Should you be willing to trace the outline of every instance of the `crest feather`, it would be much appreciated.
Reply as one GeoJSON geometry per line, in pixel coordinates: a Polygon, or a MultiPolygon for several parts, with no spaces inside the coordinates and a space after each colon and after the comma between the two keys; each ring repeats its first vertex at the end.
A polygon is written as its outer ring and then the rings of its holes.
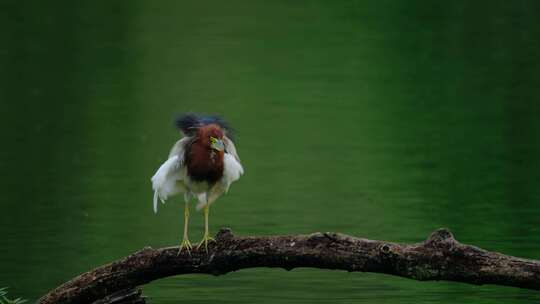
{"type": "Polygon", "coordinates": [[[195,136],[197,129],[203,126],[211,124],[216,124],[224,131],[227,136],[231,138],[233,131],[229,124],[225,120],[220,117],[216,115],[206,115],[191,113],[186,114],[178,115],[175,121],[175,126],[186,136],[195,136]]]}

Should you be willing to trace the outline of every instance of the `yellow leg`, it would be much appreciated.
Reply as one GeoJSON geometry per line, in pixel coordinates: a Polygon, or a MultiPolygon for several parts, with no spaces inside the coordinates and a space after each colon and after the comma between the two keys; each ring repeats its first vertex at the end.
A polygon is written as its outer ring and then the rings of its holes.
{"type": "Polygon", "coordinates": [[[205,249],[205,250],[208,254],[208,242],[211,241],[216,241],[211,237],[209,235],[208,221],[209,211],[209,204],[205,204],[207,205],[204,207],[205,229],[205,230],[203,238],[197,247],[198,250],[204,243],[205,249]]]}
{"type": "Polygon", "coordinates": [[[184,230],[183,239],[180,245],[178,254],[180,254],[184,248],[189,253],[187,254],[191,254],[192,246],[188,238],[188,231],[189,213],[189,209],[188,202],[185,202],[184,217],[184,230]]]}

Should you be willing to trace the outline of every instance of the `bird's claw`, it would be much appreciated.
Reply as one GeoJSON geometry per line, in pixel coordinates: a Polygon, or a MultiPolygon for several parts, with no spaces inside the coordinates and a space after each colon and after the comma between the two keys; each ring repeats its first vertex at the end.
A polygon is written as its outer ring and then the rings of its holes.
{"type": "Polygon", "coordinates": [[[208,242],[216,242],[214,238],[211,237],[207,234],[206,233],[203,237],[203,238],[199,244],[197,245],[197,249],[198,251],[203,244],[204,244],[205,250],[207,254],[208,252],[208,242]]]}
{"type": "Polygon", "coordinates": [[[190,256],[191,255],[191,251],[193,247],[189,240],[186,238],[184,238],[181,243],[179,247],[179,250],[177,256],[178,254],[179,256],[183,249],[187,249],[186,250],[190,256]]]}

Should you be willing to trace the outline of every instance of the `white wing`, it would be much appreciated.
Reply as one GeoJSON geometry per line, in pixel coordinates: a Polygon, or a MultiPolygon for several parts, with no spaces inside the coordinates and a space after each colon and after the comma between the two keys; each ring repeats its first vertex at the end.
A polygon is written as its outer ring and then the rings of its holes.
{"type": "Polygon", "coordinates": [[[230,185],[235,181],[239,179],[244,172],[244,170],[240,162],[240,159],[236,150],[236,148],[232,140],[225,136],[224,137],[223,141],[225,146],[224,161],[224,170],[222,180],[222,184],[225,192],[229,191],[228,190],[230,185]]]}
{"type": "Polygon", "coordinates": [[[223,137],[223,141],[225,148],[225,152],[231,154],[240,164],[240,159],[237,153],[236,148],[232,140],[230,139],[226,136],[223,137]]]}
{"type": "Polygon", "coordinates": [[[159,198],[163,204],[168,197],[186,191],[185,184],[182,182],[185,176],[184,153],[187,145],[191,139],[186,137],[178,141],[173,147],[169,155],[169,159],[162,164],[151,179],[152,185],[154,192],[153,202],[154,212],[157,212],[157,204],[159,198]]]}
{"type": "Polygon", "coordinates": [[[232,154],[226,153],[224,155],[224,170],[222,179],[222,183],[224,186],[226,193],[230,185],[231,184],[240,178],[241,175],[244,174],[244,170],[240,162],[232,154]]]}

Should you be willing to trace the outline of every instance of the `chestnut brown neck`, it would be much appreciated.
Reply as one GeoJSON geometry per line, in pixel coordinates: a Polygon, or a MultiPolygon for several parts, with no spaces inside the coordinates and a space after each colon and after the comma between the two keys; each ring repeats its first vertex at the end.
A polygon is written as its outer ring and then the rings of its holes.
{"type": "Polygon", "coordinates": [[[220,129],[218,133],[216,130],[216,125],[209,125],[200,129],[197,136],[186,153],[186,158],[187,172],[190,178],[199,182],[205,181],[211,184],[216,183],[223,175],[223,160],[224,152],[212,149],[210,143],[209,138],[211,135],[218,136],[222,134],[220,129]]]}

